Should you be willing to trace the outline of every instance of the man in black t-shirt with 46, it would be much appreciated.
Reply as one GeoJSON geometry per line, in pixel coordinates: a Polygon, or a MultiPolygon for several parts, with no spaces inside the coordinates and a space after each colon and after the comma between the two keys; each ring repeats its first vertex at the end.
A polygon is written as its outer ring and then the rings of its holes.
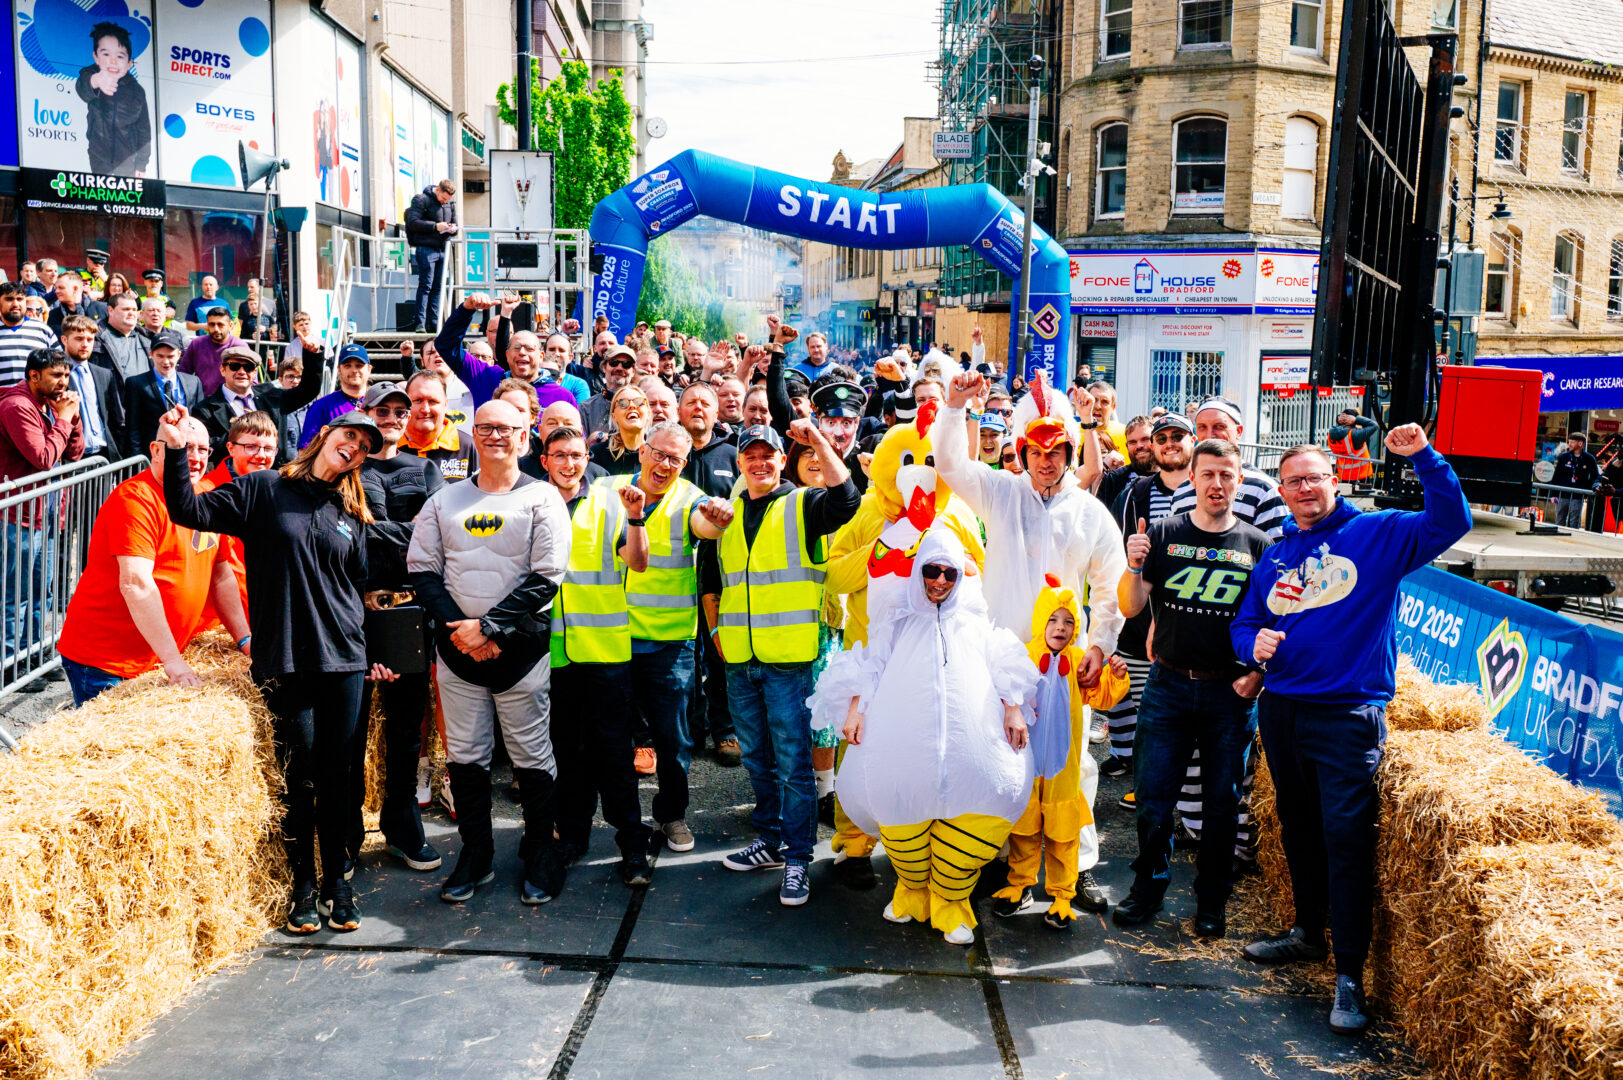
{"type": "Polygon", "coordinates": [[[1147,923],[1160,909],[1170,878],[1174,810],[1192,751],[1200,749],[1207,811],[1197,856],[1195,933],[1214,939],[1226,934],[1225,906],[1232,886],[1231,861],[1241,783],[1256,728],[1254,700],[1260,690],[1261,674],[1237,661],[1227,635],[1258,559],[1270,542],[1264,533],[1233,515],[1232,505],[1242,477],[1242,460],[1235,444],[1214,438],[1196,445],[1189,470],[1197,502],[1192,512],[1171,516],[1149,527],[1142,517],[1127,544],[1128,569],[1117,591],[1123,613],[1132,616],[1148,605],[1153,613],[1152,665],[1139,708],[1133,755],[1139,852],[1132,891],[1112,914],[1118,925],[1147,923]]]}

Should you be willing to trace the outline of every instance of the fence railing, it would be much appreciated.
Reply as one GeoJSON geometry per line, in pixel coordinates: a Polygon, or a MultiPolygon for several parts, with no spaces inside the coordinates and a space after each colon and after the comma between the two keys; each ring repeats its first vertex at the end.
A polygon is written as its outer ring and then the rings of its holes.
{"type": "Polygon", "coordinates": [[[86,564],[92,526],[103,502],[114,487],[148,466],[147,458],[137,456],[110,463],[98,455],[44,472],[0,483],[0,521],[4,528],[4,543],[0,545],[0,608],[4,638],[0,645],[0,700],[61,665],[56,649],[69,600],[86,564]]]}

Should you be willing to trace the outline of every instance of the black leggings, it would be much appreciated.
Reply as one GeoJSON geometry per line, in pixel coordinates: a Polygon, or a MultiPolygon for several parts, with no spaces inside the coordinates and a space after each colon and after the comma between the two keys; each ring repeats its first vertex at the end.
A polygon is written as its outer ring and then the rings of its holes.
{"type": "MultiPolygon", "coordinates": [[[[421,731],[431,691],[427,672],[400,676],[396,681],[375,683],[381,701],[385,739],[384,784],[379,826],[387,843],[415,856],[424,843],[420,812],[416,798],[416,773],[422,748],[421,731]]],[[[347,841],[350,857],[356,857],[364,840],[363,806],[365,799],[365,768],[371,701],[370,684],[363,684],[358,703],[356,730],[352,743],[349,828],[347,841]]]]}
{"type": "Polygon", "coordinates": [[[274,715],[274,733],[277,756],[286,782],[282,831],[296,884],[315,879],[315,836],[320,835],[322,878],[328,885],[341,877],[346,854],[352,746],[357,730],[357,719],[364,672],[292,674],[261,683],[267,706],[274,715]]]}

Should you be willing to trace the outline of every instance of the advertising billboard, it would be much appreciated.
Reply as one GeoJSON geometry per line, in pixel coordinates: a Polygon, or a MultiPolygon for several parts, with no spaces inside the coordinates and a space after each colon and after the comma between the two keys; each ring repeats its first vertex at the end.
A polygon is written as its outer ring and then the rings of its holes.
{"type": "Polygon", "coordinates": [[[152,99],[154,90],[152,13],[150,3],[138,0],[15,0],[16,106],[20,159],[23,166],[133,176],[156,176],[152,99]]]}
{"type": "Polygon", "coordinates": [[[331,62],[312,63],[307,70],[312,95],[311,132],[317,169],[317,200],[357,213],[363,212],[364,168],[361,110],[361,47],[325,20],[316,20],[312,28],[314,36],[313,55],[331,62]]]}
{"type": "Polygon", "coordinates": [[[270,0],[155,0],[158,99],[163,115],[159,130],[161,171],[167,182],[240,188],[241,180],[235,144],[239,141],[266,153],[274,153],[270,18],[270,0]]]}
{"type": "Polygon", "coordinates": [[[1100,252],[1074,252],[1069,255],[1073,312],[1098,314],[1123,313],[1213,314],[1252,310],[1256,258],[1250,250],[1168,250],[1162,249],[1100,252]]]}

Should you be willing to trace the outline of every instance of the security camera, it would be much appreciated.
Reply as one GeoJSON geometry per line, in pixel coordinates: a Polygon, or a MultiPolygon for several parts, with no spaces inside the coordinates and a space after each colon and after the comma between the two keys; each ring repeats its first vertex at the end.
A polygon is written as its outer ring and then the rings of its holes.
{"type": "Polygon", "coordinates": [[[1040,76],[1045,65],[1045,62],[1041,56],[1034,54],[1028,59],[1027,63],[1028,69],[1034,78],[1040,76]]]}

